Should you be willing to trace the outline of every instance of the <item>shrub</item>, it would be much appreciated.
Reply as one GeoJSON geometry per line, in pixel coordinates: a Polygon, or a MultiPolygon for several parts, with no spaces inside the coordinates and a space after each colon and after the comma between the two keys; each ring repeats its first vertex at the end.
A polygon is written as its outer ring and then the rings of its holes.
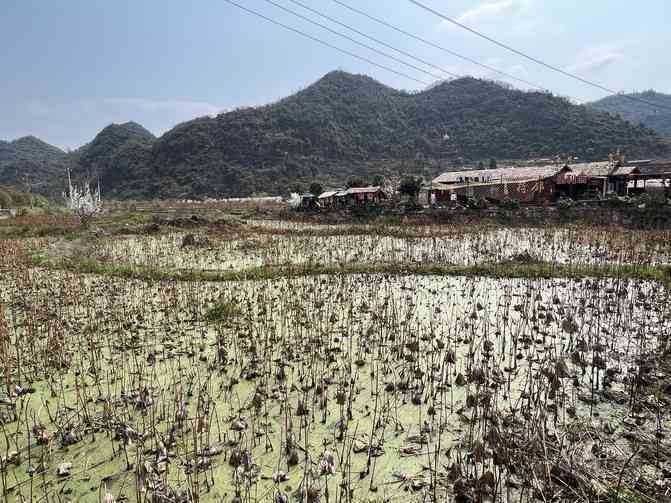
{"type": "Polygon", "coordinates": [[[563,211],[567,211],[574,207],[574,203],[572,200],[568,199],[560,199],[557,205],[558,210],[563,211]]]}
{"type": "Polygon", "coordinates": [[[644,193],[639,196],[632,201],[634,205],[645,205],[646,208],[661,208],[667,206],[667,200],[663,194],[648,193],[644,193]]]}
{"type": "Polygon", "coordinates": [[[473,209],[485,209],[489,208],[489,202],[485,198],[473,197],[469,197],[467,200],[467,207],[473,209]]]}
{"type": "Polygon", "coordinates": [[[521,204],[519,200],[513,198],[509,198],[507,197],[501,202],[500,206],[504,209],[509,210],[517,210],[521,208],[521,204]]]}
{"type": "Polygon", "coordinates": [[[313,182],[309,187],[309,192],[313,194],[314,196],[318,196],[322,194],[323,193],[323,189],[322,185],[316,182],[313,182]]]}
{"type": "Polygon", "coordinates": [[[422,179],[418,177],[408,176],[403,179],[400,184],[398,190],[399,193],[407,196],[413,200],[417,199],[418,196],[421,190],[422,183],[422,179]]]}

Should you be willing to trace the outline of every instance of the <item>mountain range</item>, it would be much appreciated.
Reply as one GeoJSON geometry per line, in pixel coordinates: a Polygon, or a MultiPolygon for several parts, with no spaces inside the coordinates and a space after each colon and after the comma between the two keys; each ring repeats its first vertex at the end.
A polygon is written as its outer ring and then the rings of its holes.
{"type": "Polygon", "coordinates": [[[642,124],[654,130],[662,136],[671,137],[671,95],[649,90],[645,92],[613,95],[591,103],[587,106],[597,110],[619,115],[626,120],[636,124],[642,124]]]}
{"type": "Polygon", "coordinates": [[[67,166],[75,179],[98,179],[106,197],[120,198],[244,196],[256,193],[283,194],[317,181],[325,185],[342,185],[349,177],[370,178],[376,175],[421,174],[427,176],[464,164],[492,159],[529,159],[571,154],[586,160],[603,159],[619,147],[631,158],[666,156],[670,145],[653,130],[590,106],[577,105],[546,92],[523,92],[489,81],[466,77],[441,83],[421,92],[409,93],[388,87],[366,76],[334,71],[298,93],[266,106],[242,108],[213,117],[202,117],[180,124],[157,138],[137,123],[113,124],[103,129],[92,141],[70,154],[30,137],[0,144],[0,182],[18,185],[28,178],[37,192],[54,194],[62,190],[67,166]]]}

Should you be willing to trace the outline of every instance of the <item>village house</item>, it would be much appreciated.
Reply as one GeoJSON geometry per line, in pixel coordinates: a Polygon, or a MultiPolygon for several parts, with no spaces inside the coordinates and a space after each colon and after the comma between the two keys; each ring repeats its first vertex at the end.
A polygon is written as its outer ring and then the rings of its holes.
{"type": "Polygon", "coordinates": [[[610,194],[622,196],[631,195],[638,195],[646,191],[647,181],[654,181],[655,186],[667,187],[671,178],[671,161],[634,161],[624,165],[622,158],[602,162],[542,165],[544,166],[516,167],[448,172],[436,177],[431,184],[429,198],[440,204],[459,201],[463,202],[470,198],[480,198],[495,202],[500,202],[506,199],[516,200],[522,203],[542,205],[554,202],[562,198],[580,199],[590,199],[603,198],[610,194]]]}
{"type": "Polygon", "coordinates": [[[634,181],[637,185],[640,180],[646,192],[653,191],[653,192],[660,191],[667,197],[671,197],[671,160],[667,159],[665,160],[642,160],[630,161],[628,164],[638,169],[638,176],[636,176],[634,181]]]}
{"type": "Polygon", "coordinates": [[[346,205],[353,206],[363,206],[371,204],[378,204],[383,200],[387,198],[387,196],[380,186],[368,186],[366,187],[352,187],[344,191],[343,197],[346,205]]]}
{"type": "Polygon", "coordinates": [[[317,202],[317,198],[314,194],[310,193],[305,193],[300,196],[300,208],[307,209],[316,207],[317,202]]]}
{"type": "Polygon", "coordinates": [[[601,162],[574,164],[570,166],[570,172],[566,172],[556,180],[560,189],[560,197],[569,197],[575,199],[587,199],[599,197],[605,197],[610,194],[621,196],[636,196],[646,192],[649,181],[663,183],[671,178],[671,163],[667,162],[639,161],[632,161],[625,164],[623,160],[615,162],[601,162]]]}
{"type": "Polygon", "coordinates": [[[319,195],[316,199],[319,207],[324,209],[335,208],[341,208],[349,206],[361,206],[377,204],[388,197],[380,186],[368,186],[366,187],[353,187],[345,189],[328,190],[319,195]]]}
{"type": "Polygon", "coordinates": [[[479,198],[497,202],[507,199],[513,199],[526,203],[542,204],[552,202],[556,193],[554,178],[565,171],[566,167],[554,165],[535,167],[502,168],[448,172],[439,176],[432,181],[430,199],[435,200],[437,204],[442,204],[459,201],[463,202],[469,198],[479,198]]]}
{"type": "Polygon", "coordinates": [[[343,202],[343,198],[345,194],[345,190],[341,189],[331,190],[324,192],[318,196],[318,205],[322,208],[335,208],[341,206],[343,202]]]}

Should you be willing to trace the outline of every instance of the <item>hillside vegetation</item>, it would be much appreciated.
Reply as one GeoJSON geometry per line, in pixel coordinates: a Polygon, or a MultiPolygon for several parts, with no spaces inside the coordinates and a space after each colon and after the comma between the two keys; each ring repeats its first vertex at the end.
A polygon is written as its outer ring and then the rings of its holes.
{"type": "Polygon", "coordinates": [[[19,191],[13,187],[7,186],[0,186],[0,209],[13,208],[19,208],[33,206],[44,206],[48,203],[44,197],[19,191]]]}
{"type": "Polygon", "coordinates": [[[572,154],[586,160],[603,159],[619,147],[630,157],[659,157],[667,154],[670,146],[650,129],[546,93],[517,91],[489,81],[467,78],[444,82],[416,94],[391,89],[368,77],[339,71],[330,73],[302,91],[270,105],[235,110],[213,117],[203,117],[176,126],[158,139],[136,123],[107,126],[93,141],[66,158],[76,177],[99,179],[106,197],[127,198],[227,196],[244,196],[256,193],[284,194],[318,181],[326,186],[340,185],[353,176],[371,179],[376,175],[431,174],[467,163],[494,159],[527,159],[572,154]]]}
{"type": "Polygon", "coordinates": [[[466,162],[492,158],[525,159],[571,153],[585,159],[602,159],[619,146],[632,156],[660,156],[669,148],[650,130],[569,102],[546,93],[527,93],[506,88],[492,82],[468,78],[446,82],[418,94],[404,93],[385,86],[368,77],[334,71],[303,91],[271,105],[237,110],[211,118],[202,118],[180,125],[159,138],[154,146],[153,166],[156,176],[151,192],[170,195],[213,194],[245,195],[257,191],[281,193],[299,180],[305,187],[313,176],[328,183],[342,183],[349,175],[368,176],[393,170],[416,172],[427,165],[436,171],[466,162]]]}
{"type": "Polygon", "coordinates": [[[123,124],[112,124],[103,129],[91,142],[74,152],[70,160],[72,168],[72,175],[76,178],[99,181],[102,186],[110,196],[131,198],[146,195],[141,188],[154,176],[148,169],[151,163],[151,150],[156,137],[147,130],[135,122],[128,122],[123,124]]]}
{"type": "Polygon", "coordinates": [[[32,136],[27,136],[10,142],[0,141],[0,184],[11,185],[40,193],[49,193],[54,191],[53,183],[56,179],[61,177],[68,160],[67,154],[58,148],[32,136]]]}
{"type": "Polygon", "coordinates": [[[633,93],[626,95],[616,95],[610,96],[589,104],[594,109],[615,114],[619,114],[624,119],[636,124],[642,124],[656,131],[662,136],[671,137],[671,95],[656,92],[652,90],[639,93],[633,93]],[[638,98],[646,102],[658,105],[664,108],[658,108],[641,102],[637,102],[627,98],[627,96],[638,98]]]}

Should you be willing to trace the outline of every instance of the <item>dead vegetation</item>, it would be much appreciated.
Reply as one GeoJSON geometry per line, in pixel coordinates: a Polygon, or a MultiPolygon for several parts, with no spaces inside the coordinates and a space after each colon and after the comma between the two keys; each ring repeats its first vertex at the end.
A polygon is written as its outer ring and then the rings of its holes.
{"type": "MultiPolygon", "coordinates": [[[[0,240],[0,360],[3,370],[0,397],[0,471],[3,497],[8,501],[142,501],[153,502],[230,501],[315,502],[382,501],[663,501],[671,490],[671,447],[669,433],[671,303],[668,290],[658,283],[632,277],[547,278],[365,274],[330,274],[256,281],[162,281],[39,268],[28,257],[49,246],[49,241],[0,240]]],[[[559,240],[548,232],[517,251],[496,250],[501,244],[530,239],[523,233],[491,240],[491,234],[463,234],[461,243],[431,243],[426,260],[441,261],[440,248],[460,249],[477,264],[485,253],[529,266],[582,252],[601,263],[610,259],[645,267],[668,256],[668,245],[659,234],[568,233],[559,240]]],[[[160,243],[174,243],[165,256],[181,252],[192,270],[203,265],[189,258],[203,254],[216,263],[236,251],[246,258],[262,249],[267,258],[288,248],[281,261],[301,260],[302,253],[324,256],[317,239],[296,246],[306,235],[254,233],[228,227],[224,233],[193,231],[194,242],[184,246],[184,234],[147,236],[123,249],[143,263],[167,268],[160,243]],[[235,232],[236,245],[226,244],[235,232]]],[[[424,244],[404,237],[404,252],[384,251],[353,241],[358,263],[402,262],[424,244]]],[[[88,243],[84,254],[113,253],[125,238],[101,235],[88,243]]],[[[106,255],[111,264],[122,256],[106,255]]],[[[343,243],[354,237],[344,232],[343,243]]]]}

